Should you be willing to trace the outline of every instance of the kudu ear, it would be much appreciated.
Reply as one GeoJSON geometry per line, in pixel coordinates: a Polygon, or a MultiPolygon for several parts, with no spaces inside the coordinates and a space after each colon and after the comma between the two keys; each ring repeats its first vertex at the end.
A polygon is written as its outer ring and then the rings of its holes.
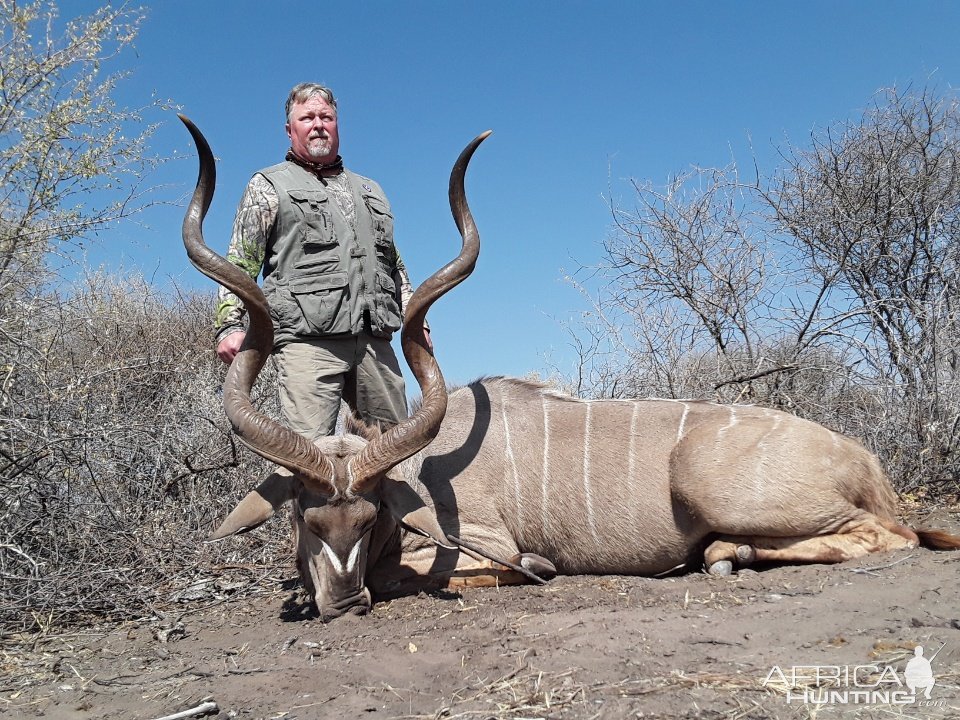
{"type": "Polygon", "coordinates": [[[293,498],[294,476],[285,468],[278,468],[262,482],[259,486],[244,497],[210,537],[208,542],[217,541],[229,536],[252,530],[271,518],[284,504],[293,498]]]}
{"type": "Polygon", "coordinates": [[[397,521],[407,529],[421,535],[429,537],[440,546],[449,549],[458,549],[447,538],[440,526],[433,510],[428,507],[417,492],[405,482],[384,477],[381,483],[380,494],[381,500],[397,521]]]}

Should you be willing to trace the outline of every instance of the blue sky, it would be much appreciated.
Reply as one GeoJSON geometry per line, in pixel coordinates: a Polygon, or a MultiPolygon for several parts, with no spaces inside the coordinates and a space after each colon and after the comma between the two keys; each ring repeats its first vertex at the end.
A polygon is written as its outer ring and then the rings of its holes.
{"type": "MultiPolygon", "coordinates": [[[[474,276],[430,310],[437,354],[449,382],[464,382],[481,375],[571,370],[573,355],[563,323],[575,320],[587,304],[562,277],[580,264],[596,263],[610,226],[609,197],[630,203],[629,177],[660,183],[693,164],[716,166],[736,161],[772,170],[776,144],[804,145],[811,131],[859,114],[880,87],[932,84],[944,90],[960,82],[960,3],[917,0],[913,2],[441,2],[437,1],[324,3],[187,0],[152,2],[135,50],[120,63],[135,74],[120,88],[119,101],[139,106],[154,95],[171,100],[203,130],[218,157],[218,191],[204,230],[209,244],[224,250],[240,192],[252,173],[281,159],[287,146],[282,105],[291,85],[311,79],[334,87],[340,104],[341,151],[349,167],[382,183],[396,215],[396,240],[416,283],[449,259],[459,246],[445,197],[450,167],[466,141],[487,128],[495,131],[471,164],[466,188],[482,237],[481,259],[474,276]]],[[[113,268],[140,268],[159,282],[202,288],[209,283],[189,266],[178,237],[183,207],[165,206],[102,236],[102,246],[90,252],[90,262],[113,268]]],[[[171,112],[156,136],[153,148],[160,154],[181,156],[157,175],[169,200],[193,187],[197,170],[188,137],[171,112]]],[[[63,0],[62,17],[92,10],[99,3],[63,0]]]]}

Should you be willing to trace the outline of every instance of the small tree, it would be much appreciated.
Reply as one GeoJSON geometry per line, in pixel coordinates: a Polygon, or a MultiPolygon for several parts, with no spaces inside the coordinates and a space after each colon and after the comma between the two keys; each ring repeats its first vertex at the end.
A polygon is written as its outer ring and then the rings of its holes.
{"type": "Polygon", "coordinates": [[[734,167],[723,170],[695,170],[673,177],[662,192],[647,184],[633,183],[636,201],[634,209],[612,208],[616,231],[604,242],[606,293],[596,309],[596,316],[603,319],[603,333],[626,349],[628,365],[644,367],[628,382],[621,380],[604,388],[603,395],[616,391],[631,395],[666,392],[673,396],[709,392],[702,382],[706,377],[741,378],[769,370],[769,359],[764,357],[765,325],[773,300],[775,273],[771,273],[774,256],[766,243],[752,236],[756,227],[741,196],[734,167]],[[705,362],[713,367],[705,373],[700,366],[705,362]]]}
{"type": "Polygon", "coordinates": [[[955,102],[925,90],[919,93],[884,92],[862,117],[813,135],[810,149],[784,148],[781,168],[748,186],[740,182],[735,168],[693,171],[671,180],[663,191],[635,182],[635,208],[612,207],[615,225],[599,272],[605,283],[575,341],[581,353],[577,387],[589,394],[665,395],[752,401],[786,409],[861,437],[884,459],[901,488],[956,483],[960,477],[960,378],[957,353],[960,349],[960,110],[955,102]]]}
{"type": "Polygon", "coordinates": [[[835,304],[844,310],[831,325],[857,347],[863,374],[878,384],[894,390],[884,399],[901,407],[900,441],[914,458],[905,471],[915,479],[957,479],[957,464],[948,459],[958,451],[957,425],[960,420],[960,377],[958,373],[960,276],[960,112],[956,99],[939,98],[929,90],[913,93],[883,92],[858,121],[844,123],[812,138],[812,148],[785,152],[783,169],[774,176],[765,194],[777,228],[786,234],[807,270],[827,288],[835,304]]]}
{"type": "Polygon", "coordinates": [[[104,70],[133,42],[144,15],[140,9],[106,7],[59,25],[56,4],[47,0],[25,3],[0,0],[0,625],[5,629],[39,628],[92,615],[129,617],[164,595],[168,578],[181,572],[214,507],[230,484],[207,483],[208,476],[237,464],[216,394],[220,369],[208,348],[210,298],[165,297],[140,278],[112,278],[90,273],[74,284],[59,283],[49,269],[97,231],[142,210],[149,201],[148,176],[159,160],[149,154],[147,144],[153,130],[142,118],[157,102],[132,110],[115,103],[117,86],[126,73],[104,70]]]}
{"type": "Polygon", "coordinates": [[[79,242],[109,224],[142,210],[145,200],[143,181],[158,160],[148,154],[146,145],[155,128],[143,124],[143,111],[159,103],[136,109],[118,107],[114,99],[116,86],[126,73],[104,74],[103,67],[133,42],[144,14],[123,4],[118,8],[106,6],[89,15],[68,21],[60,34],[56,33],[57,5],[49,0],[21,3],[14,0],[0,0],[0,292],[8,290],[18,277],[34,278],[51,253],[66,253],[79,242]]]}

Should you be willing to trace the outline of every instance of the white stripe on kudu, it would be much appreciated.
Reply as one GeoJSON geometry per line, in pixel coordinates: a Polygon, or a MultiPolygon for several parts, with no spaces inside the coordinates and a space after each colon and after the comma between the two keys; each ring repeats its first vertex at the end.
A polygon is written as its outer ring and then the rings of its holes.
{"type": "Polygon", "coordinates": [[[342,576],[353,572],[356,567],[363,538],[361,537],[354,545],[349,554],[345,565],[329,545],[323,540],[321,540],[323,551],[327,556],[331,566],[337,574],[342,576]]]}
{"type": "Polygon", "coordinates": [[[590,531],[595,541],[599,544],[600,540],[596,528],[592,502],[592,498],[590,478],[590,459],[591,419],[593,403],[587,401],[586,406],[583,449],[583,481],[584,485],[587,519],[590,531]]]}
{"type": "Polygon", "coordinates": [[[684,408],[683,412],[678,429],[677,438],[677,443],[682,439],[685,428],[685,424],[689,410],[689,405],[686,403],[682,403],[684,408]]]}
{"type": "Polygon", "coordinates": [[[520,489],[518,473],[514,454],[511,441],[509,424],[507,416],[506,402],[501,402],[501,414],[504,431],[505,443],[505,456],[508,467],[512,477],[515,499],[517,518],[522,522],[522,509],[520,489]]]}
{"type": "Polygon", "coordinates": [[[548,400],[547,396],[541,396],[543,415],[544,438],[543,441],[543,457],[541,497],[541,511],[545,529],[549,532],[548,491],[550,478],[549,465],[550,441],[549,411],[548,400]]]}
{"type": "Polygon", "coordinates": [[[629,504],[632,510],[636,510],[638,506],[637,501],[639,494],[636,487],[635,475],[636,431],[636,426],[640,404],[638,403],[633,403],[630,425],[629,426],[629,446],[628,467],[626,483],[629,493],[630,499],[629,504]]]}

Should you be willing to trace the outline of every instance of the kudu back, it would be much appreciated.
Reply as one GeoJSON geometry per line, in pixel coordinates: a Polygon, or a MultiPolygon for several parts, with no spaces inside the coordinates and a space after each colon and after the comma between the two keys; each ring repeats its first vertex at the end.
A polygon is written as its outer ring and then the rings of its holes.
{"type": "Polygon", "coordinates": [[[688,567],[723,573],[754,562],[832,562],[923,543],[940,548],[960,548],[960,537],[937,531],[914,531],[896,522],[897,500],[875,457],[856,442],[816,424],[770,409],[673,400],[578,400],[520,380],[493,377],[449,394],[425,335],[424,320],[430,306],[472,273],[479,253],[479,237],[465,196],[464,179],[470,157],[489,132],[473,140],[458,158],[450,177],[450,206],[463,242],[460,254],[418,287],[406,309],[401,340],[404,356],[422,390],[423,402],[408,420],[384,432],[353,423],[348,434],[312,442],[259,412],[250,402],[250,391],[273,346],[273,328],[264,296],[254,281],[204,244],[201,223],[214,193],[215,167],[211,150],[195,125],[181,116],[197,143],[201,173],[184,221],[183,240],[194,266],[241,298],[249,314],[247,338],[224,381],[224,409],[240,441],[279,468],[241,501],[211,537],[217,540],[255,528],[291,502],[298,570],[323,619],[368,612],[374,595],[387,597],[423,589],[513,583],[560,573],[660,574],[688,567]]]}

